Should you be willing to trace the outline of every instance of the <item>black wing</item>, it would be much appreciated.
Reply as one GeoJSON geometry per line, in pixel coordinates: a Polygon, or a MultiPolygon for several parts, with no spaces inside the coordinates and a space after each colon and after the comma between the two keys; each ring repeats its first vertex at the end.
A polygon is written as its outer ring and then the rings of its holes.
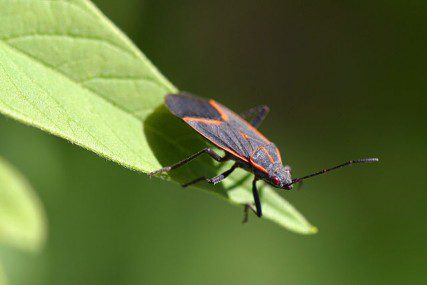
{"type": "MultiPolygon", "coordinates": [[[[179,93],[166,96],[166,105],[173,114],[181,118],[203,136],[219,147],[245,161],[249,161],[251,156],[260,148],[269,145],[273,144],[252,126],[231,110],[213,100],[207,100],[185,93],[179,93]]],[[[275,161],[280,161],[280,154],[276,151],[270,154],[275,161]]]]}

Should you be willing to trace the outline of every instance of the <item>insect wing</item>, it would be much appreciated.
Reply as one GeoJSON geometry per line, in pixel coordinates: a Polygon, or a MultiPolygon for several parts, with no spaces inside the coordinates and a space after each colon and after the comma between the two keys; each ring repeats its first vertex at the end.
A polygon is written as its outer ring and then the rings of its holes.
{"type": "Polygon", "coordinates": [[[187,93],[181,93],[177,94],[172,94],[166,96],[165,102],[170,111],[176,116],[183,119],[183,118],[187,117],[203,119],[216,120],[221,120],[221,115],[207,100],[191,95],[187,93]]]}
{"type": "Polygon", "coordinates": [[[167,95],[166,100],[166,104],[173,114],[181,118],[203,136],[219,147],[241,159],[248,162],[252,154],[261,147],[271,144],[267,139],[247,122],[228,108],[213,100],[206,100],[184,93],[167,95]]]}

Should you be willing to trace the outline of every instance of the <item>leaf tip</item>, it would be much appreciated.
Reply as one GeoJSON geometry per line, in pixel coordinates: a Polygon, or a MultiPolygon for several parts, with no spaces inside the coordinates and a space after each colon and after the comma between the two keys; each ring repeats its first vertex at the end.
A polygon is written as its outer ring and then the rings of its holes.
{"type": "Polygon", "coordinates": [[[314,226],[310,226],[312,227],[309,229],[309,234],[317,234],[318,232],[318,228],[314,226]]]}

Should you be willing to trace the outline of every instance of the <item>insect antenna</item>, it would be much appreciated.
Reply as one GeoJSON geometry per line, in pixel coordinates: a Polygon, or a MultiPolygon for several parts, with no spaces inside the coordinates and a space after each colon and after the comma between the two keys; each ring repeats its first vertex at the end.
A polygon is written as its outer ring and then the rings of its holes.
{"type": "Polygon", "coordinates": [[[298,183],[306,179],[319,175],[326,173],[330,171],[338,169],[352,164],[359,163],[368,163],[377,162],[380,160],[377,158],[363,158],[365,159],[352,160],[333,167],[332,168],[324,169],[320,171],[314,173],[300,178],[293,179],[292,181],[293,182],[287,185],[291,185],[297,183],[298,183]]]}

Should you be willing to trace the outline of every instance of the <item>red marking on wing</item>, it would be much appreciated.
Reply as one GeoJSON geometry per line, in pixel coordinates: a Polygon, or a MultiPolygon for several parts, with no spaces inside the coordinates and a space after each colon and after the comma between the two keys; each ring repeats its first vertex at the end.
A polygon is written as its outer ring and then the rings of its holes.
{"type": "Polygon", "coordinates": [[[229,120],[229,116],[222,109],[214,100],[209,100],[210,105],[216,109],[221,116],[221,117],[223,121],[227,121],[229,120]]]}
{"type": "Polygon", "coordinates": [[[248,135],[244,134],[246,133],[240,132],[241,135],[245,141],[247,141],[251,149],[251,150],[253,154],[253,148],[251,142],[250,143],[248,135]]]}
{"type": "Polygon", "coordinates": [[[218,144],[214,142],[211,143],[213,143],[223,150],[232,154],[237,157],[246,162],[248,162],[248,160],[244,157],[238,154],[234,151],[228,148],[221,146],[218,144]]]}
{"type": "Polygon", "coordinates": [[[248,136],[244,133],[240,132],[241,136],[247,141],[248,140],[248,136]]]}
{"type": "Polygon", "coordinates": [[[239,116],[237,115],[236,115],[240,120],[245,123],[247,127],[251,129],[254,133],[261,137],[261,138],[267,142],[270,142],[266,137],[250,124],[245,120],[239,116]]]}
{"type": "Polygon", "coordinates": [[[222,123],[221,121],[209,119],[198,118],[188,117],[184,117],[183,120],[187,122],[190,121],[201,122],[207,124],[221,125],[222,123]]]}
{"type": "Polygon", "coordinates": [[[222,146],[219,144],[213,141],[208,137],[204,134],[196,129],[195,129],[197,132],[207,139],[212,143],[218,147],[229,153],[231,153],[233,155],[246,162],[248,162],[248,160],[244,157],[240,155],[234,151],[226,147],[222,146]]]}
{"type": "Polygon", "coordinates": [[[270,154],[265,147],[261,147],[265,153],[266,153],[269,158],[270,162],[272,163],[276,162],[274,160],[270,154]]]}
{"type": "MultiPolygon", "coordinates": [[[[242,122],[258,136],[262,138],[264,141],[269,142],[270,142],[266,137],[250,124],[248,122],[232,111],[231,110],[227,110],[230,112],[239,120],[242,122]]],[[[223,110],[219,103],[211,99],[212,100],[209,100],[210,105],[217,110],[218,113],[220,114],[223,121],[228,121],[230,118],[226,111],[223,110]]]]}
{"type": "MultiPolygon", "coordinates": [[[[192,126],[194,130],[195,130],[201,135],[212,143],[218,147],[231,154],[237,157],[245,162],[248,162],[248,159],[240,155],[234,151],[229,148],[223,146],[217,143],[207,136],[202,132],[192,126]]],[[[215,120],[204,119],[196,118],[186,117],[182,119],[187,122],[194,121],[208,124],[221,125],[223,122],[215,120]]]]}

